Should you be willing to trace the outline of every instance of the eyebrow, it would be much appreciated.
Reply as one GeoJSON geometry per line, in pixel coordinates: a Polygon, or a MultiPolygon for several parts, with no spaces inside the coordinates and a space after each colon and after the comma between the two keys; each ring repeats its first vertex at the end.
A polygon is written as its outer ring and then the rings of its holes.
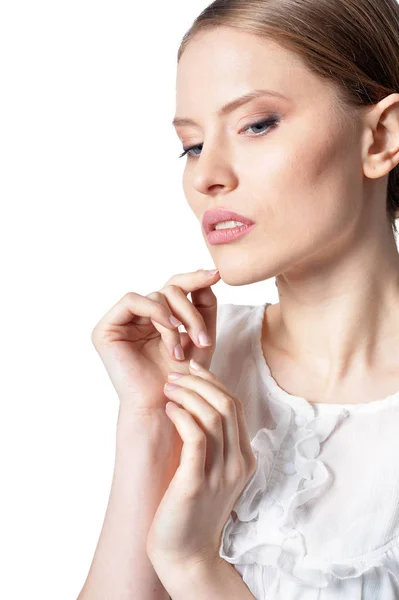
{"type": "MultiPolygon", "coordinates": [[[[217,111],[216,115],[220,117],[232,112],[242,105],[256,98],[263,96],[275,97],[284,99],[288,101],[288,98],[282,94],[275,91],[259,89],[251,91],[241,96],[234,100],[229,102],[224,105],[217,111]]],[[[191,119],[182,117],[175,117],[171,124],[175,127],[181,125],[198,125],[195,121],[191,119]]]]}

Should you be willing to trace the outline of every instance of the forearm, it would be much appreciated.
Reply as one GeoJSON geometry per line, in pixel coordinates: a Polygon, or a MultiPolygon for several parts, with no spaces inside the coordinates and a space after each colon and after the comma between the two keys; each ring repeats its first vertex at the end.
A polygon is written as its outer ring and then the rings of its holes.
{"type": "Polygon", "coordinates": [[[220,562],[216,565],[208,566],[199,566],[191,570],[186,568],[182,569],[162,568],[157,568],[160,577],[172,600],[210,600],[253,600],[255,598],[234,567],[234,566],[220,558],[220,562]]]}
{"type": "Polygon", "coordinates": [[[110,495],[103,525],[88,576],[77,600],[168,600],[169,596],[161,582],[147,555],[146,548],[147,537],[156,511],[169,484],[178,466],[180,454],[173,445],[171,430],[172,424],[166,415],[159,411],[159,417],[134,417],[127,407],[122,407],[119,412],[117,429],[115,463],[110,495]]]}

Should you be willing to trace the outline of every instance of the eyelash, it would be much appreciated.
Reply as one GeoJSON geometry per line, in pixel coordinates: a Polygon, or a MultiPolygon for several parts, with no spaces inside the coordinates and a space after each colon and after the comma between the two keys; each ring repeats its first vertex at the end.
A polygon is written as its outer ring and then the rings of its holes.
{"type": "MultiPolygon", "coordinates": [[[[260,121],[253,123],[247,127],[243,131],[251,128],[262,125],[268,125],[268,131],[256,134],[254,137],[259,137],[264,135],[277,126],[280,120],[279,116],[272,116],[265,120],[260,121]]],[[[184,151],[178,158],[184,157],[187,154],[189,158],[198,157],[200,155],[194,155],[188,154],[190,151],[202,145],[203,144],[199,144],[190,147],[184,150],[184,151]]]]}

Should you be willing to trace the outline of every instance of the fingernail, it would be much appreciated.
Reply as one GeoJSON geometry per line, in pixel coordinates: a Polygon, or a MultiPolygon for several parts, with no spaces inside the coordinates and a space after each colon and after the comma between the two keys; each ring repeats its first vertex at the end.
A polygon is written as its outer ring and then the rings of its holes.
{"type": "Polygon", "coordinates": [[[194,369],[201,370],[203,368],[202,365],[193,359],[190,359],[190,364],[194,369]]]}
{"type": "Polygon", "coordinates": [[[174,380],[179,378],[183,375],[181,374],[182,373],[172,372],[168,374],[168,378],[174,380]]]}
{"type": "Polygon", "coordinates": [[[210,276],[216,275],[219,271],[218,269],[213,269],[215,270],[207,270],[207,274],[210,276]]]}
{"type": "Polygon", "coordinates": [[[212,344],[212,342],[208,335],[204,332],[200,332],[198,337],[199,341],[202,346],[211,346],[212,344]]]}
{"type": "Polygon", "coordinates": [[[177,327],[183,325],[182,323],[173,316],[170,316],[170,319],[169,319],[172,324],[173,325],[177,327]]]}
{"type": "Polygon", "coordinates": [[[164,389],[167,391],[170,391],[175,389],[179,386],[177,386],[173,384],[167,383],[164,385],[164,389]]]}
{"type": "Polygon", "coordinates": [[[179,344],[175,346],[174,353],[176,358],[182,360],[186,359],[185,358],[184,352],[181,345],[179,344]]]}
{"type": "Polygon", "coordinates": [[[176,404],[173,402],[167,402],[166,407],[165,407],[167,412],[169,412],[174,413],[175,409],[177,409],[178,408],[176,404]]]}

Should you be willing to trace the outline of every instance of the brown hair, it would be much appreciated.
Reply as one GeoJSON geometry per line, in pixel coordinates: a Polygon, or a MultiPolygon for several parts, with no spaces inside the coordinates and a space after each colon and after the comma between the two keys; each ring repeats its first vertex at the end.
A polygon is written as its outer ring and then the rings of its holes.
{"type": "MultiPolygon", "coordinates": [[[[177,56],[178,63],[188,43],[197,32],[224,26],[233,28],[269,39],[298,54],[312,72],[336,84],[338,112],[349,120],[355,109],[377,103],[388,95],[399,92],[399,5],[397,0],[215,0],[201,12],[183,38],[177,56]]],[[[399,217],[399,164],[389,173],[387,193],[387,215],[396,239],[397,232],[395,219],[399,217]]]]}

